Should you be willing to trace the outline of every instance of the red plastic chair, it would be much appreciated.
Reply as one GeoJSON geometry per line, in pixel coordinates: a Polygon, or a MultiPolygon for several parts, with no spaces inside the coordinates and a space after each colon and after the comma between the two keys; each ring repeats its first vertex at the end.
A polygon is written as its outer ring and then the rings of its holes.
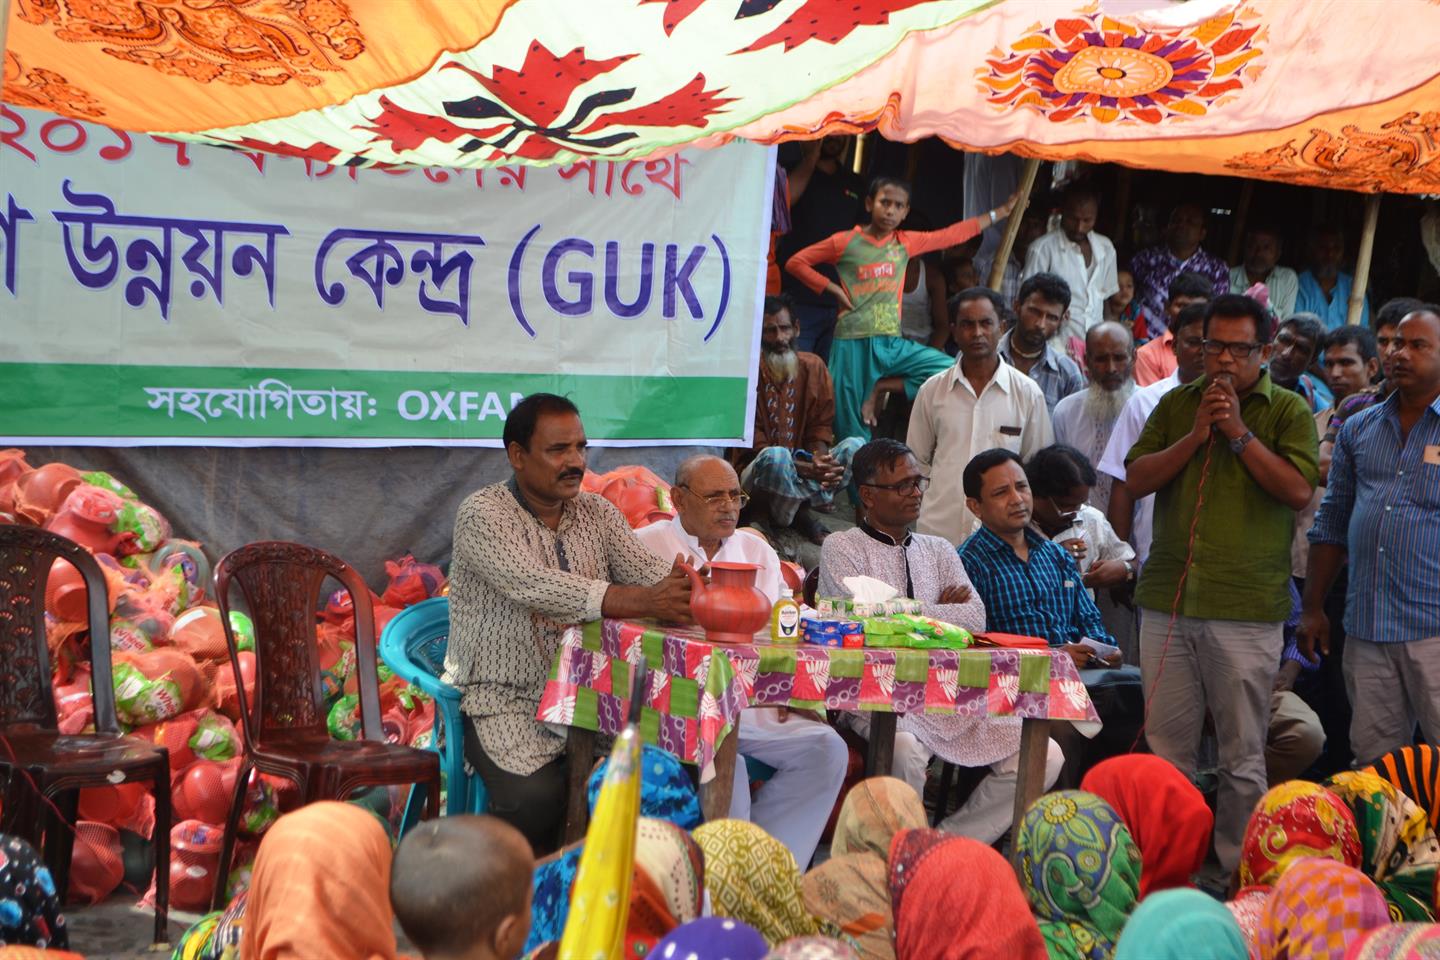
{"type": "Polygon", "coordinates": [[[20,834],[43,852],[63,901],[67,889],[80,787],[100,787],[131,780],[151,780],[155,801],[155,943],[167,942],[171,813],[170,776],[168,750],[121,734],[115,712],[110,653],[107,585],[101,569],[89,552],[73,541],[36,527],[0,525],[0,772],[6,777],[0,832],[20,834]],[[77,568],[86,586],[95,734],[64,735],[58,732],[45,623],[45,596],[51,568],[58,558],[77,568]]]}
{"type": "Polygon", "coordinates": [[[366,786],[424,783],[427,789],[426,818],[439,816],[440,767],[437,753],[387,743],[382,735],[378,693],[377,658],[370,590],[352,567],[325,551],[291,542],[268,541],[249,544],[226,555],[215,568],[215,589],[238,691],[246,747],[226,827],[211,909],[222,908],[241,809],[251,770],[284,777],[298,784],[303,803],[343,799],[355,789],[366,786]],[[328,574],[340,582],[353,599],[362,739],[351,741],[332,740],[327,728],[317,643],[316,621],[322,584],[328,574]],[[231,581],[239,585],[254,625],[255,650],[254,704],[248,704],[240,668],[237,643],[229,618],[231,581]]]}

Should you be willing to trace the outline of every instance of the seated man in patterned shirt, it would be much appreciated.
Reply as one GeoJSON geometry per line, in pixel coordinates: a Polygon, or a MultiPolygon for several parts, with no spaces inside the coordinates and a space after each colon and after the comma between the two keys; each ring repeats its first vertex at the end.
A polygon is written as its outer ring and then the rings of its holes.
{"type": "MultiPolygon", "coordinates": [[[[844,579],[863,575],[887,583],[902,595],[921,601],[924,614],[976,632],[985,628],[985,604],[975,592],[954,548],[944,538],[911,533],[909,527],[917,520],[927,482],[910,447],[892,439],[876,439],[862,447],[852,462],[861,501],[861,519],[858,527],[832,534],[821,548],[819,596],[851,596],[844,579]]],[[[939,824],[946,830],[991,844],[1000,838],[1011,823],[1018,766],[1020,721],[909,713],[899,718],[894,747],[895,774],[923,794],[931,753],[963,766],[990,767],[992,771],[959,809],[939,824]]],[[[1053,740],[1047,762],[1047,788],[1058,777],[1064,757],[1053,740]]],[[[842,721],[862,737],[869,737],[870,721],[864,713],[845,714],[842,721]]]]}
{"type": "Polygon", "coordinates": [[[731,448],[726,457],[737,472],[750,501],[741,514],[741,526],[754,525],[757,521],[780,529],[791,527],[813,543],[820,544],[828,533],[813,511],[830,509],[836,493],[848,485],[850,460],[864,440],[857,437],[835,439],[833,428],[835,416],[834,386],[823,358],[793,348],[799,331],[791,301],[785,296],[765,298],[761,344],[762,349],[756,387],[753,446],[731,448]]]}
{"type": "Polygon", "coordinates": [[[565,737],[535,720],[543,691],[564,628],[602,617],[654,617],[688,622],[690,581],[675,561],[658,559],[637,539],[618,510],[601,496],[580,492],[588,445],[577,407],[566,398],[536,393],[519,403],[506,419],[503,436],[513,478],[477,490],[462,503],[456,518],[450,579],[451,628],[443,679],[463,691],[465,757],[483,778],[488,794],[488,812],[517,826],[540,856],[556,847],[566,801],[565,737]]]}

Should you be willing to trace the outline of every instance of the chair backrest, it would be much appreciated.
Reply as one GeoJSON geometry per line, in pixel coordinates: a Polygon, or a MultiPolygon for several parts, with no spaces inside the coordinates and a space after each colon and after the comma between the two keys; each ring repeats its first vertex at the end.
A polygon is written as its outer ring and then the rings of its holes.
{"type": "Polygon", "coordinates": [[[90,637],[94,724],[99,733],[119,733],[114,706],[109,637],[109,596],[105,577],[94,557],[76,542],[37,527],[0,524],[0,729],[18,725],[32,725],[53,731],[57,723],[45,621],[46,589],[55,560],[65,560],[79,572],[87,591],[87,615],[90,637]]]}
{"type": "Polygon", "coordinates": [[[322,584],[328,574],[338,580],[352,597],[356,633],[356,672],[360,696],[361,735],[366,739],[383,740],[380,724],[377,669],[371,593],[359,574],[345,562],[321,549],[284,541],[254,542],[230,552],[217,564],[213,579],[240,701],[246,744],[259,746],[299,734],[328,736],[318,652],[316,623],[322,584]],[[229,592],[233,580],[241,588],[254,628],[255,683],[253,704],[247,703],[234,632],[230,622],[229,592]]]}
{"type": "Polygon", "coordinates": [[[393,671],[405,680],[437,698],[458,697],[458,691],[439,679],[444,671],[444,660],[448,645],[449,621],[449,597],[434,597],[410,606],[392,618],[381,633],[380,656],[393,671]]]}

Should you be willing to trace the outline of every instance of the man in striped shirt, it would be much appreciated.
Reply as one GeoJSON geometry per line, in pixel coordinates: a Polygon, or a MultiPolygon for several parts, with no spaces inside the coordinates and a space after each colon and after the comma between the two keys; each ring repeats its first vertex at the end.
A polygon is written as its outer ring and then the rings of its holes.
{"type": "Polygon", "coordinates": [[[1298,642],[1308,656],[1316,647],[1328,654],[1329,626],[1323,607],[1325,595],[1348,557],[1350,573],[1345,618],[1344,676],[1352,706],[1351,747],[1361,765],[1412,742],[1417,720],[1427,741],[1440,739],[1440,528],[1440,306],[1428,304],[1401,319],[1385,370],[1394,388],[1388,398],[1346,421],[1335,441],[1326,493],[1313,525],[1298,642]]]}

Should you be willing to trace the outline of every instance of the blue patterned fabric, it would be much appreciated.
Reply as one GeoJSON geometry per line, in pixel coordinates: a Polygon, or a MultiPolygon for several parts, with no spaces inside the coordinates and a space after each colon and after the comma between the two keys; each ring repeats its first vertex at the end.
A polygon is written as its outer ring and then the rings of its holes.
{"type": "Polygon", "coordinates": [[[24,945],[45,948],[67,949],[68,945],[68,932],[55,886],[50,873],[33,847],[18,836],[0,835],[0,945],[24,945]]]}
{"type": "MultiPolygon", "coordinates": [[[[698,794],[686,770],[676,757],[653,745],[644,745],[642,756],[641,817],[669,821],[688,831],[700,825],[703,821],[698,794]]],[[[588,782],[587,794],[589,807],[593,812],[608,763],[608,757],[593,772],[588,782]]]]}

